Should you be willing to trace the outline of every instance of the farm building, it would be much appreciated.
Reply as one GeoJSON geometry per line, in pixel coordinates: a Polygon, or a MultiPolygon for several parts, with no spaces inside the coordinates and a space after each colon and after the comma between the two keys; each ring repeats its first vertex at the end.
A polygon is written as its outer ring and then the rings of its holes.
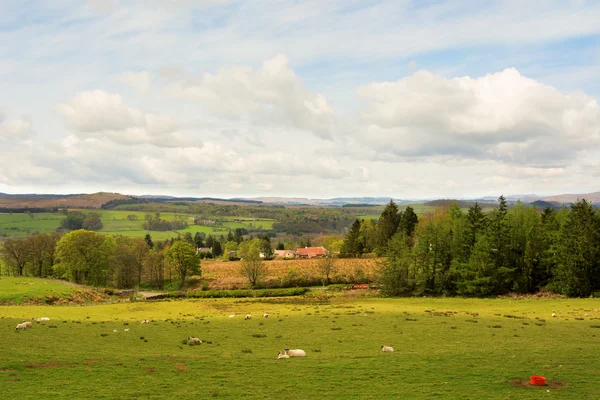
{"type": "Polygon", "coordinates": [[[285,258],[293,258],[297,255],[296,254],[294,250],[275,250],[274,253],[276,257],[285,258]]]}
{"type": "Polygon", "coordinates": [[[212,249],[208,247],[198,247],[197,250],[197,254],[202,253],[208,253],[212,254],[212,249]]]}
{"type": "Polygon", "coordinates": [[[297,251],[297,257],[300,258],[313,258],[324,257],[329,255],[329,251],[323,247],[307,247],[303,248],[298,248],[297,251]]]}

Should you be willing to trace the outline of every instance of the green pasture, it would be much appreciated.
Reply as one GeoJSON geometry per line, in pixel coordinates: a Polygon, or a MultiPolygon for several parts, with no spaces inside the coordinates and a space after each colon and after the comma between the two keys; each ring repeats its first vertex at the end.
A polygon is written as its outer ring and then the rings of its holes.
{"type": "Polygon", "coordinates": [[[28,278],[0,276],[0,302],[9,302],[19,304],[28,299],[37,298],[43,298],[47,295],[60,298],[66,297],[74,292],[74,287],[66,284],[62,281],[36,278],[28,278]]]}
{"type": "Polygon", "coordinates": [[[103,399],[126,398],[151,399],[175,398],[364,399],[597,399],[600,376],[597,360],[600,351],[600,303],[593,299],[543,299],[539,300],[410,298],[394,299],[337,296],[328,298],[314,293],[303,298],[186,300],[162,302],[144,302],[77,307],[37,306],[0,307],[0,383],[4,397],[14,399],[86,398],[103,399]],[[308,353],[305,359],[276,360],[275,355],[285,347],[304,349],[308,353]],[[50,317],[52,321],[35,324],[30,330],[18,332],[14,329],[17,323],[42,316],[50,317]],[[526,383],[531,375],[544,375],[552,384],[546,387],[529,387],[526,383]],[[199,337],[204,343],[198,346],[188,346],[181,341],[189,336],[199,337]],[[395,353],[381,353],[381,344],[395,347],[395,353]],[[139,324],[142,319],[152,320],[150,324],[139,324]],[[243,320],[245,314],[252,314],[252,320],[243,320]],[[270,318],[262,318],[263,311],[270,313],[270,318]]]}
{"type": "Polygon", "coordinates": [[[49,233],[60,226],[60,220],[64,218],[64,216],[60,214],[46,213],[33,213],[29,214],[25,213],[18,213],[12,214],[0,213],[0,235],[4,235],[21,237],[36,233],[49,233]]]}
{"type": "MultiPolygon", "coordinates": [[[[160,213],[161,218],[169,220],[182,219],[189,223],[188,228],[177,231],[150,231],[154,240],[165,240],[175,236],[179,233],[184,234],[189,231],[192,235],[198,232],[215,235],[226,235],[229,229],[242,228],[250,229],[261,227],[266,230],[271,229],[275,221],[270,219],[234,217],[213,217],[223,223],[219,226],[210,226],[194,225],[193,219],[194,215],[169,212],[160,213]]],[[[21,237],[36,233],[49,233],[60,226],[60,221],[65,218],[63,214],[41,213],[39,214],[0,214],[0,235],[4,234],[8,236],[21,237]]],[[[85,212],[95,211],[101,215],[103,226],[99,233],[110,235],[121,235],[135,237],[143,237],[149,232],[143,229],[146,215],[154,213],[130,211],[100,210],[79,210],[85,212]],[[132,214],[138,218],[133,220],[126,218],[132,214]]]]}

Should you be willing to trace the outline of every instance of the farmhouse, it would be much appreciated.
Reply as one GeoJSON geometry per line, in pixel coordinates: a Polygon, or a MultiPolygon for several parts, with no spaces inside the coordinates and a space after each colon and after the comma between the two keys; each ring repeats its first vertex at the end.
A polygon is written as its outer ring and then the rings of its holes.
{"type": "Polygon", "coordinates": [[[296,254],[294,250],[275,250],[274,253],[276,257],[287,258],[293,258],[297,255],[296,254]]]}
{"type": "Polygon", "coordinates": [[[297,258],[312,258],[325,257],[329,255],[329,251],[323,247],[306,247],[304,248],[298,248],[297,251],[297,258]]]}

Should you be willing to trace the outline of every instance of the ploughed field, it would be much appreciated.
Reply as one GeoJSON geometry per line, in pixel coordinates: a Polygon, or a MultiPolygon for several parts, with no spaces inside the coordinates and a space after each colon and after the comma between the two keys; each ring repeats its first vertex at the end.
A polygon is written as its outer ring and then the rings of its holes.
{"type": "Polygon", "coordinates": [[[235,300],[223,299],[144,302],[76,307],[42,306],[0,306],[0,385],[3,399],[77,398],[112,399],[286,398],[365,399],[399,398],[422,399],[593,399],[598,398],[600,339],[600,301],[592,299],[448,299],[426,298],[387,299],[342,295],[330,297],[313,290],[307,297],[295,298],[235,300]],[[285,347],[304,349],[307,357],[276,361],[276,354],[285,347]],[[14,327],[22,320],[49,316],[49,322],[34,322],[32,328],[17,332],[14,327]],[[530,387],[527,383],[530,375],[544,375],[550,384],[544,387],[530,387]],[[201,338],[202,345],[192,346],[182,343],[189,336],[201,338]],[[381,353],[380,345],[393,346],[394,353],[381,353]],[[245,314],[252,314],[252,319],[244,320],[245,314]],[[267,311],[270,318],[261,317],[267,311]]]}

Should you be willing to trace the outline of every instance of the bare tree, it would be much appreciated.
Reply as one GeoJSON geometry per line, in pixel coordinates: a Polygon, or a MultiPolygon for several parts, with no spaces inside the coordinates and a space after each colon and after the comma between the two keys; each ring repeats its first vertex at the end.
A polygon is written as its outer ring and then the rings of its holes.
{"type": "Polygon", "coordinates": [[[327,255],[320,259],[317,265],[317,267],[321,275],[323,276],[325,284],[329,285],[331,276],[336,273],[336,269],[335,260],[332,255],[327,255]]]}
{"type": "Polygon", "coordinates": [[[248,248],[243,252],[244,254],[240,269],[240,274],[249,280],[249,283],[254,287],[263,277],[267,275],[267,268],[260,256],[260,241],[256,239],[248,243],[248,248]]]}

